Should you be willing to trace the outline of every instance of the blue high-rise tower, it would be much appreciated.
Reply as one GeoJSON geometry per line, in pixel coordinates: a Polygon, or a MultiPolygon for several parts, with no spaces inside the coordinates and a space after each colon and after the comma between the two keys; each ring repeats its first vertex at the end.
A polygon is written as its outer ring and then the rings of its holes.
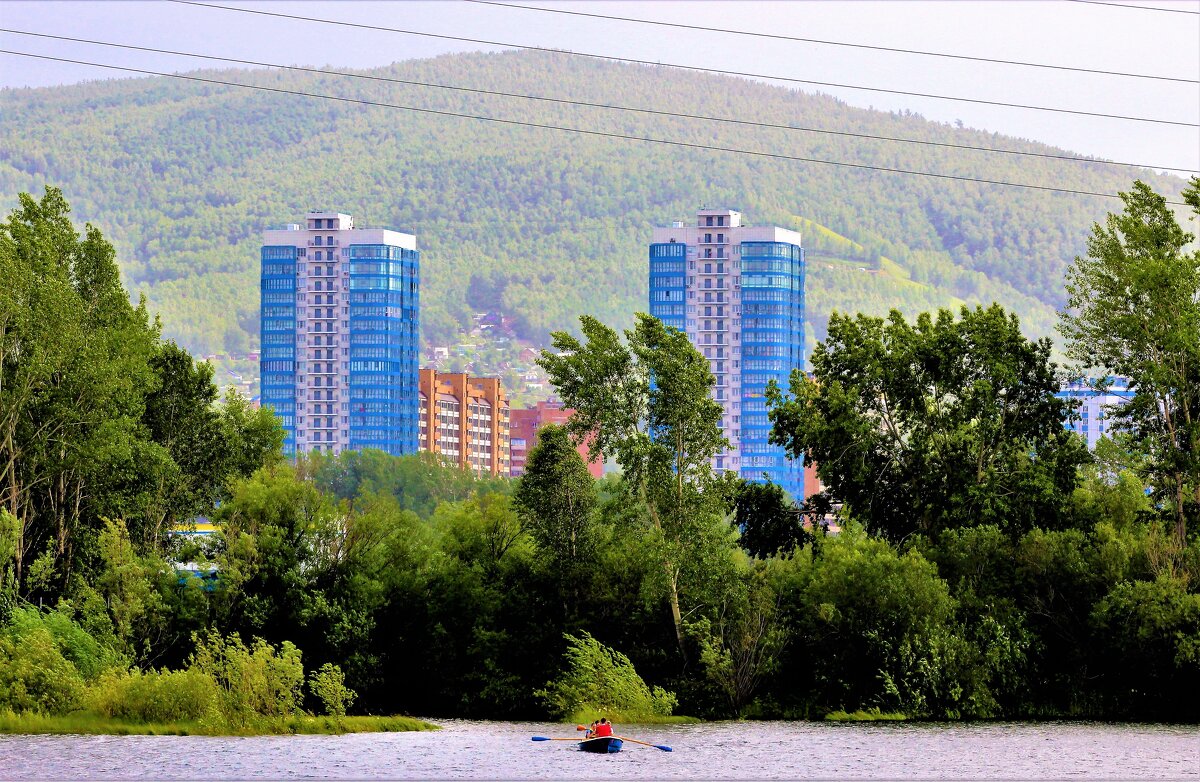
{"type": "Polygon", "coordinates": [[[306,224],[263,232],[261,290],[262,301],[261,404],[272,407],[285,426],[285,454],[376,448],[398,456],[418,451],[419,256],[413,235],[381,229],[355,229],[351,215],[332,212],[307,213],[306,224]]]}
{"type": "Polygon", "coordinates": [[[668,325],[686,332],[692,343],[707,357],[716,380],[713,397],[723,406],[722,428],[731,448],[717,458],[715,467],[757,482],[766,478],[784,488],[798,502],[805,498],[802,462],[785,458],[783,447],[770,445],[765,396],[766,385],[773,379],[786,390],[791,369],[804,367],[805,262],[800,233],[777,227],[742,225],[739,212],[722,209],[701,209],[693,226],[679,222],[655,229],[649,252],[649,281],[650,313],[668,325]]]}

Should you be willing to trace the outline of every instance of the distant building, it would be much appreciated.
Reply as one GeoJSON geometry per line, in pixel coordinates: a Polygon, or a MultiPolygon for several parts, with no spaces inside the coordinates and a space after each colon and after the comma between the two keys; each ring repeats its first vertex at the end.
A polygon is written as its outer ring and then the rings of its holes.
{"type": "Polygon", "coordinates": [[[280,417],[286,433],[284,453],[329,452],[375,448],[397,455],[415,453],[418,445],[417,406],[419,259],[415,236],[384,229],[355,229],[351,215],[334,212],[309,212],[305,224],[264,232],[261,254],[261,401],[280,417]]]}
{"type": "MultiPolygon", "coordinates": [[[[564,425],[574,411],[569,408],[564,408],[560,400],[553,400],[539,402],[532,408],[513,410],[511,414],[510,447],[512,477],[523,476],[528,455],[538,444],[538,431],[547,424],[564,425]]],[[[589,460],[587,442],[578,445],[577,450],[588,466],[589,471],[595,479],[603,476],[603,459],[589,460]]]]}
{"type": "Polygon", "coordinates": [[[649,311],[665,324],[685,332],[693,344],[705,355],[717,382],[712,395],[723,406],[722,429],[731,447],[716,458],[714,467],[756,482],[766,478],[784,488],[798,502],[805,498],[803,463],[786,458],[783,447],[770,444],[765,391],[771,379],[786,387],[791,369],[803,367],[805,302],[805,259],[799,233],[776,226],[742,226],[740,212],[726,209],[700,209],[692,226],[681,221],[654,229],[649,251],[649,311]]]}
{"type": "Polygon", "coordinates": [[[1065,424],[1066,428],[1083,436],[1090,451],[1094,449],[1099,439],[1103,436],[1112,432],[1114,427],[1110,422],[1105,408],[1123,405],[1133,398],[1133,393],[1126,378],[1116,377],[1112,382],[1106,393],[1099,393],[1089,386],[1094,380],[1075,381],[1064,385],[1056,395],[1058,398],[1076,400],[1080,403],[1078,409],[1079,419],[1065,424]]]}
{"type": "Polygon", "coordinates": [[[498,378],[474,378],[462,373],[441,373],[432,368],[422,368],[419,373],[419,450],[435,453],[465,469],[469,468],[480,475],[508,476],[510,472],[510,408],[498,378]]]}

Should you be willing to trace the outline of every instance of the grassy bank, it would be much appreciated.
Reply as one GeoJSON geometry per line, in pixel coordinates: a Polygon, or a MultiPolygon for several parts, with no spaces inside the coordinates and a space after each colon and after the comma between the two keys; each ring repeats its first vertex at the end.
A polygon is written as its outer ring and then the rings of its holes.
{"type": "Polygon", "coordinates": [[[53,716],[29,713],[0,712],[0,734],[93,734],[116,735],[185,735],[228,736],[311,734],[337,734],[361,732],[393,732],[437,730],[439,726],[406,716],[351,716],[340,718],[303,715],[279,720],[260,720],[241,726],[207,724],[203,721],[187,722],[144,722],[112,718],[88,712],[76,712],[67,715],[53,716]]]}
{"type": "Polygon", "coordinates": [[[876,709],[858,710],[853,712],[837,711],[826,714],[824,719],[827,721],[848,722],[900,721],[908,720],[908,716],[899,712],[882,712],[876,709]]]}
{"type": "Polygon", "coordinates": [[[610,710],[596,710],[582,710],[571,715],[564,723],[587,725],[602,716],[607,718],[612,722],[624,725],[696,724],[702,722],[699,718],[684,716],[670,716],[651,714],[640,714],[628,715],[610,710]]]}

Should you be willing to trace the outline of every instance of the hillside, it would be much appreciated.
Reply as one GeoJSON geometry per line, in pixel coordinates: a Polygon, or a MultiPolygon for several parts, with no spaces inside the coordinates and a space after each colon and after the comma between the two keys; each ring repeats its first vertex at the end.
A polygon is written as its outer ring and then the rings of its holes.
{"type": "MultiPolygon", "coordinates": [[[[294,221],[313,208],[354,213],[357,223],[415,232],[422,252],[422,323],[426,344],[452,342],[477,308],[497,305],[515,320],[518,334],[540,345],[550,330],[571,326],[583,311],[621,325],[646,304],[646,245],[653,225],[690,217],[701,203],[739,208],[751,223],[776,223],[803,231],[809,252],[808,298],[812,337],[820,337],[831,309],[881,313],[894,306],[911,313],[951,303],[998,300],[1018,312],[1030,335],[1051,334],[1064,266],[1082,250],[1091,223],[1119,204],[1099,199],[678,148],[151,77],[0,93],[0,194],[7,209],[19,191],[40,191],[45,183],[62,187],[78,219],[96,222],[117,247],[127,285],[162,313],[166,332],[195,352],[243,352],[257,345],[257,267],[260,230],[294,221]]],[[[212,78],[429,108],[829,159],[1105,192],[1125,189],[1139,176],[1165,194],[1177,195],[1183,180],[1139,170],[1091,163],[1037,159],[592,109],[286,71],[203,71],[212,78]]],[[[588,61],[557,54],[511,52],[444,56],[367,72],[373,75],[866,133],[1047,152],[1045,145],[925,121],[920,117],[852,108],[831,98],[720,76],[588,61]]]]}

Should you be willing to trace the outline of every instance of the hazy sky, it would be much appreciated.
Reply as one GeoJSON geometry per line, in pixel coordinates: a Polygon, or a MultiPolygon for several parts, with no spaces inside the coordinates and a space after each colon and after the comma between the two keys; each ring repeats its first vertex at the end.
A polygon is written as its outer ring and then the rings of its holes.
{"type": "MultiPolygon", "coordinates": [[[[893,89],[1200,123],[1200,85],[962,61],[661,27],[459,2],[226,2],[271,11],[623,57],[893,89]]],[[[1165,12],[1063,0],[1032,2],[598,2],[544,3],[540,6],[831,40],[1200,80],[1200,0],[1162,0],[1144,5],[1191,13],[1165,12]]],[[[0,4],[1,27],[242,58],[289,65],[367,67],[455,51],[481,50],[483,46],[159,2],[4,2],[0,4]]],[[[1196,128],[1050,113],[841,89],[791,86],[834,94],[853,105],[912,110],[927,117],[1051,143],[1080,153],[1152,166],[1200,169],[1200,130],[1196,128]]],[[[0,48],[169,71],[186,71],[206,66],[202,61],[0,34],[0,48]]],[[[44,86],[120,76],[98,69],[0,55],[0,86],[44,86]]]]}

